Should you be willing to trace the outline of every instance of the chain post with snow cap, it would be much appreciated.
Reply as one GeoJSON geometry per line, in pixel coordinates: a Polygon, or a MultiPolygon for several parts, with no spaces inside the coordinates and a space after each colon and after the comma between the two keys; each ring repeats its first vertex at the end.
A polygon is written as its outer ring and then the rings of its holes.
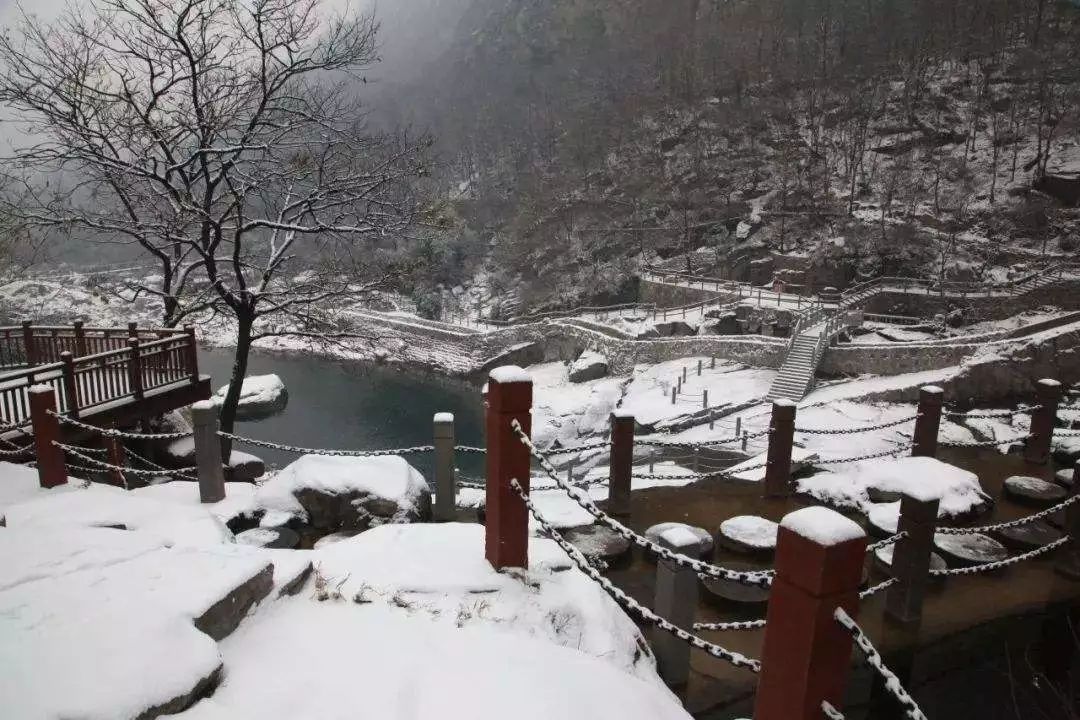
{"type": "Polygon", "coordinates": [[[773,402],[767,453],[767,463],[764,481],[764,493],[766,497],[782,497],[790,494],[790,486],[793,444],[796,410],[796,403],[787,399],[780,399],[773,402]]]}
{"type": "Polygon", "coordinates": [[[54,388],[48,385],[35,385],[28,389],[30,411],[39,482],[41,488],[51,488],[68,483],[67,471],[63,449],[57,445],[61,438],[59,421],[56,415],[56,394],[54,388]]]}
{"type": "Polygon", "coordinates": [[[635,420],[633,415],[625,411],[617,410],[610,415],[611,445],[609,460],[609,482],[608,511],[615,516],[630,514],[631,481],[634,445],[635,420]]]}
{"type": "Polygon", "coordinates": [[[843,699],[851,660],[852,638],[832,617],[838,606],[854,616],[859,606],[859,589],[867,544],[866,534],[859,525],[836,512],[823,507],[809,507],[790,513],[782,519],[778,533],[774,579],[769,596],[762,655],[762,668],[756,694],[753,720],[820,720],[823,700],[839,708],[843,699]]]}
{"type": "MultiPolygon", "coordinates": [[[[656,566],[654,609],[657,614],[678,627],[689,628],[693,626],[698,600],[698,575],[693,568],[681,566],[663,558],[658,558],[656,566]]],[[[652,628],[650,638],[660,676],[669,686],[684,686],[689,680],[691,645],[659,628],[652,628]]],[[[700,539],[684,528],[678,527],[662,533],[658,539],[658,544],[680,555],[695,555],[700,539]]]]}
{"type": "Polygon", "coordinates": [[[1024,443],[1024,458],[1026,462],[1037,464],[1046,464],[1050,458],[1053,433],[1056,421],[1058,404],[1063,392],[1061,383],[1052,379],[1041,379],[1036,383],[1037,399],[1037,406],[1032,412],[1029,432],[1031,436],[1024,443]]]}
{"type": "Polygon", "coordinates": [[[919,392],[919,401],[913,436],[914,446],[912,452],[912,456],[936,457],[938,444],[938,439],[944,392],[942,388],[935,386],[923,386],[919,392]]]}
{"type": "Polygon", "coordinates": [[[901,537],[894,545],[891,566],[892,576],[898,580],[887,590],[885,611],[889,618],[905,624],[917,622],[921,617],[924,598],[930,582],[930,564],[934,541],[940,497],[931,492],[920,492],[913,484],[901,497],[899,518],[897,530],[901,537]]]}
{"type": "Polygon", "coordinates": [[[516,419],[526,436],[531,435],[531,414],[533,390],[532,380],[526,371],[516,366],[503,366],[492,370],[489,375],[486,410],[487,473],[486,482],[485,556],[496,570],[528,567],[528,510],[509,482],[515,478],[527,495],[529,491],[531,458],[529,449],[519,439],[511,424],[516,419]]]}
{"type": "Polygon", "coordinates": [[[222,442],[218,435],[219,425],[219,415],[217,406],[210,401],[199,401],[191,405],[193,433],[200,498],[202,503],[214,503],[225,499],[225,484],[222,457],[222,442]]]}
{"type": "Polygon", "coordinates": [[[455,419],[452,413],[440,412],[433,415],[434,460],[435,464],[434,475],[435,492],[434,519],[441,522],[453,521],[456,516],[455,430],[455,419]]]}

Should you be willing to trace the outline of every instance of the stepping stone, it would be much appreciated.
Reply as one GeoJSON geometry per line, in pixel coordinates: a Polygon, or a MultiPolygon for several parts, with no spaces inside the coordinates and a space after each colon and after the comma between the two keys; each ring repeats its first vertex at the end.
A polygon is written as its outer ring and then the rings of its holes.
{"type": "MultiPolygon", "coordinates": [[[[891,577],[892,575],[892,563],[895,544],[874,551],[874,563],[877,569],[891,577]]],[[[930,552],[930,567],[931,571],[947,569],[947,565],[943,558],[937,553],[930,552]]]]}
{"type": "Polygon", "coordinates": [[[1045,545],[1061,538],[1062,534],[1048,523],[1041,521],[1033,521],[1020,526],[994,531],[992,536],[1011,549],[1025,552],[1045,545]]]}
{"type": "Polygon", "coordinates": [[[1070,468],[1058,470],[1055,474],[1055,482],[1067,488],[1071,488],[1073,485],[1074,470],[1070,468]]]}
{"type": "Polygon", "coordinates": [[[897,533],[899,514],[899,507],[891,504],[885,505],[878,505],[871,508],[867,515],[867,519],[870,531],[874,535],[882,538],[891,536],[897,533]]]}
{"type": "Polygon", "coordinates": [[[1004,481],[1004,492],[1017,502],[1025,504],[1043,507],[1052,505],[1062,501],[1068,496],[1065,489],[1059,485],[1042,480],[1038,478],[1026,476],[1011,476],[1004,481]]]}
{"type": "MultiPolygon", "coordinates": [[[[767,602],[769,595],[769,588],[750,585],[735,581],[719,578],[703,578],[702,582],[705,592],[705,599],[714,604],[722,606],[732,603],[747,604],[761,604],[767,602]]],[[[739,561],[734,562],[726,562],[722,565],[729,569],[737,571],[756,571],[766,569],[760,565],[739,561]]]]}
{"type": "Polygon", "coordinates": [[[562,533],[565,539],[573,545],[590,559],[599,559],[610,565],[629,557],[631,546],[630,541],[608,527],[598,524],[583,527],[568,529],[562,533]]]}
{"type": "Polygon", "coordinates": [[[300,537],[294,530],[284,527],[276,528],[255,528],[244,531],[236,535],[236,543],[272,549],[296,549],[300,543],[300,537]]]}
{"type": "MultiPolygon", "coordinates": [[[[697,549],[693,556],[697,559],[703,559],[711,553],[714,545],[712,537],[706,529],[682,523],[674,522],[665,522],[650,527],[645,531],[644,536],[653,542],[659,543],[661,535],[672,530],[677,531],[684,530],[693,534],[699,539],[697,549]]],[[[656,555],[650,550],[646,550],[646,558],[655,563],[656,555]]]]}
{"type": "Polygon", "coordinates": [[[717,543],[736,552],[750,554],[770,554],[775,551],[777,535],[779,527],[777,523],[758,516],[744,515],[730,518],[721,524],[716,537],[717,543]]]}
{"type": "Polygon", "coordinates": [[[959,535],[936,533],[933,542],[944,558],[958,565],[967,566],[999,561],[1006,559],[1009,555],[1008,551],[1001,543],[986,535],[978,533],[972,533],[959,535]]]}

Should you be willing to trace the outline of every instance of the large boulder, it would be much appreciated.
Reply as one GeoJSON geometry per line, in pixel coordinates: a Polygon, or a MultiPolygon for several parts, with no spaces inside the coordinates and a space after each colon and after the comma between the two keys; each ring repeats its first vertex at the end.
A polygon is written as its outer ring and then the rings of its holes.
{"type": "MultiPolygon", "coordinates": [[[[279,376],[272,374],[257,376],[250,376],[245,378],[242,385],[237,412],[237,419],[256,419],[271,416],[284,410],[288,400],[288,394],[285,385],[279,376]]],[[[218,390],[211,400],[219,405],[224,403],[229,386],[225,385],[218,390]]]]}
{"type": "Polygon", "coordinates": [[[267,525],[269,517],[276,525],[294,518],[322,532],[330,533],[341,532],[354,533],[387,523],[405,523],[429,520],[431,515],[431,493],[422,475],[400,456],[342,457],[306,455],[286,467],[262,486],[256,494],[256,505],[267,512],[262,524],[267,525]]]}
{"type": "Polygon", "coordinates": [[[608,360],[602,355],[594,351],[586,350],[572,364],[569,370],[568,378],[571,383],[579,383],[602,378],[608,374],[608,360]]]}
{"type": "Polygon", "coordinates": [[[696,329],[684,321],[678,320],[659,322],[655,324],[655,328],[660,337],[668,337],[691,336],[696,334],[696,329]]]}

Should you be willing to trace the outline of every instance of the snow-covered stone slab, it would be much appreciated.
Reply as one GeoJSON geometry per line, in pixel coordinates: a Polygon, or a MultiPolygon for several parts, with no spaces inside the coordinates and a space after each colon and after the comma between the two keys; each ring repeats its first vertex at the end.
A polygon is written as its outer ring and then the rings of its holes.
{"type": "Polygon", "coordinates": [[[748,553],[769,553],[775,550],[777,535],[779,527],[777,523],[761,517],[748,515],[731,517],[720,524],[717,536],[717,542],[737,552],[748,553]]]}
{"type": "Polygon", "coordinates": [[[1007,550],[1001,543],[986,535],[977,533],[961,534],[949,534],[935,533],[934,544],[944,557],[960,565],[971,565],[988,563],[1006,559],[1009,554],[1007,550]]]}
{"type": "Polygon", "coordinates": [[[44,496],[60,494],[80,489],[81,482],[75,478],[69,478],[69,483],[49,489],[41,488],[37,470],[27,466],[0,461],[0,524],[2,524],[6,513],[6,507],[44,496]]]}
{"type": "MultiPolygon", "coordinates": [[[[248,376],[243,380],[237,412],[237,417],[241,419],[255,419],[269,416],[285,410],[288,400],[288,395],[286,387],[280,377],[274,374],[269,374],[258,376],[248,376]]],[[[214,403],[219,405],[224,402],[229,386],[225,385],[218,389],[212,399],[214,403]]]]}
{"type": "Polygon", "coordinates": [[[1004,492],[1017,502],[1038,507],[1045,507],[1061,502],[1068,494],[1064,487],[1060,485],[1029,476],[1010,476],[1004,480],[1003,487],[1004,492]]]}
{"type": "Polygon", "coordinates": [[[286,527],[265,528],[257,527],[236,534],[236,542],[241,544],[270,549],[294,549],[299,545],[300,539],[296,532],[286,527]]]}
{"type": "Polygon", "coordinates": [[[358,532],[373,526],[389,522],[410,522],[429,518],[431,509],[431,493],[422,475],[400,456],[341,457],[305,455],[283,469],[256,491],[255,506],[268,512],[261,525],[270,526],[266,517],[273,517],[275,525],[280,525],[282,517],[296,517],[319,529],[329,532],[345,531],[358,532]]]}
{"type": "Polygon", "coordinates": [[[206,508],[152,499],[122,489],[95,483],[76,491],[47,495],[8,507],[6,511],[7,527],[34,530],[40,533],[61,532],[68,528],[108,527],[145,532],[160,538],[168,545],[201,546],[232,542],[234,538],[223,521],[206,508]]]}
{"type": "Polygon", "coordinates": [[[252,515],[255,509],[254,500],[256,486],[245,482],[230,482],[225,484],[225,498],[215,503],[202,504],[197,483],[180,480],[157,484],[131,490],[132,495],[165,503],[204,509],[208,511],[223,522],[227,523],[239,517],[252,515]]]}
{"type": "Polygon", "coordinates": [[[593,524],[586,527],[569,529],[563,533],[564,538],[589,558],[594,558],[610,564],[626,558],[629,554],[632,547],[630,541],[610,528],[600,524],[593,524]]]}
{"type": "MultiPolygon", "coordinates": [[[[669,538],[667,534],[676,531],[680,531],[692,534],[696,540],[694,553],[684,550],[684,554],[689,554],[698,559],[705,558],[713,549],[713,539],[710,533],[703,528],[676,522],[666,522],[654,525],[646,529],[644,536],[654,542],[659,543],[662,536],[669,538]]],[[[655,560],[655,556],[652,552],[648,552],[649,559],[655,560]]]]}
{"type": "Polygon", "coordinates": [[[929,499],[939,498],[939,517],[953,517],[979,511],[989,504],[990,500],[983,491],[975,474],[933,458],[923,457],[905,457],[896,459],[883,459],[850,465],[840,471],[823,473],[796,480],[797,490],[833,507],[844,509],[857,509],[867,514],[874,506],[868,493],[871,488],[881,492],[906,493],[929,499]]]}
{"type": "Polygon", "coordinates": [[[1055,474],[1055,481],[1064,487],[1071,488],[1074,483],[1075,469],[1070,468],[1058,470],[1055,474]]]}
{"type": "Polygon", "coordinates": [[[1035,549],[1060,539],[1062,534],[1047,522],[1037,520],[1019,526],[1002,529],[993,532],[993,537],[1009,548],[1023,552],[1035,549]]]}
{"type": "MultiPolygon", "coordinates": [[[[750,482],[760,482],[764,481],[766,470],[762,465],[767,461],[767,451],[726,469],[729,474],[738,479],[750,482]]],[[[819,455],[816,451],[799,447],[793,447],[791,461],[792,473],[819,460],[819,455]]]]}

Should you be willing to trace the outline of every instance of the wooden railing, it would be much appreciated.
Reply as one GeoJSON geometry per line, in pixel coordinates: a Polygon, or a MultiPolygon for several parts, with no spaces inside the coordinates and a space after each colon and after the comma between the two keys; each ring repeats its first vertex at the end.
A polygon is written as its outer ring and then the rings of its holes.
{"type": "MultiPolygon", "coordinates": [[[[141,400],[148,391],[182,382],[199,383],[199,377],[194,329],[140,331],[135,328],[117,329],[89,328],[48,328],[23,326],[19,331],[28,330],[18,345],[24,355],[38,363],[43,358],[58,360],[0,374],[0,422],[18,427],[30,421],[28,389],[35,385],[49,385],[55,390],[58,411],[75,417],[89,410],[126,399],[141,400]],[[100,349],[104,350],[76,357],[75,352],[100,349]],[[145,342],[147,336],[155,338],[145,342]]],[[[0,332],[0,354],[16,345],[11,340],[11,328],[2,328],[0,332]]]]}
{"type": "Polygon", "coordinates": [[[68,352],[77,357],[94,355],[127,347],[128,339],[135,338],[143,342],[169,337],[186,335],[187,330],[178,328],[156,329],[139,328],[132,322],[125,328],[86,327],[79,320],[70,326],[36,326],[25,320],[19,327],[0,327],[0,368],[13,368],[34,366],[60,362],[62,353],[68,352]]]}

